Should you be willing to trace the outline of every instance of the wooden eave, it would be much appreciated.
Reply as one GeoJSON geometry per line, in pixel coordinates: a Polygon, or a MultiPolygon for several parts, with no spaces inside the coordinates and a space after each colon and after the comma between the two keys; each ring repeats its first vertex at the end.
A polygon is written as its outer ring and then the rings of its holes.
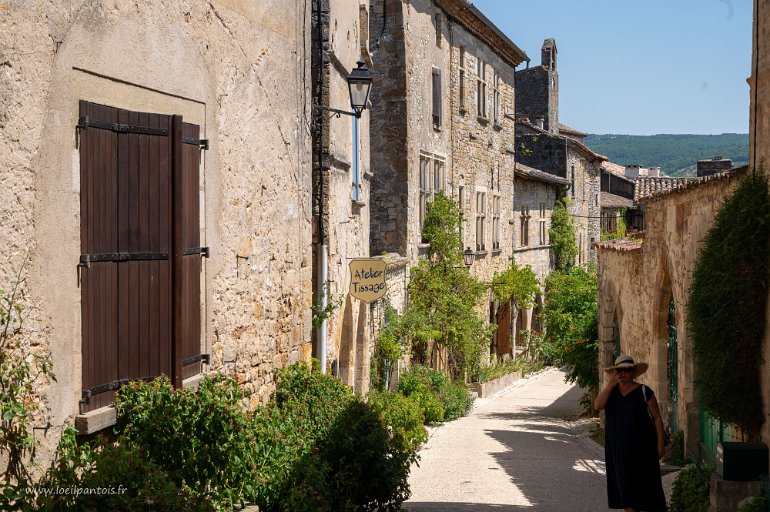
{"type": "Polygon", "coordinates": [[[466,0],[435,0],[437,5],[444,9],[448,17],[460,24],[475,36],[485,43],[504,60],[514,68],[523,62],[529,62],[530,60],[526,53],[517,46],[490,21],[474,6],[466,0]]]}

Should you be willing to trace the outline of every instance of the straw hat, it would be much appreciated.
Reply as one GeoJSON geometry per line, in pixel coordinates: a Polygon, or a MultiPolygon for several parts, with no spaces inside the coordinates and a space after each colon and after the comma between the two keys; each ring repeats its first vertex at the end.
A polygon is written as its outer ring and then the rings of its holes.
{"type": "Polygon", "coordinates": [[[636,363],[632,357],[628,355],[620,355],[615,360],[615,365],[603,369],[604,371],[610,373],[619,368],[634,368],[633,377],[635,378],[646,372],[649,366],[647,363],[636,363]]]}

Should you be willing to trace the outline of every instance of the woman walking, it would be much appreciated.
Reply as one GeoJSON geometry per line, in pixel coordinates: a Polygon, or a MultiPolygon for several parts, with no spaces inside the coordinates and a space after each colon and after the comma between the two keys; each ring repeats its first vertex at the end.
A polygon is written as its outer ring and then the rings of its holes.
{"type": "Polygon", "coordinates": [[[605,410],[605,457],[609,508],[622,509],[626,512],[665,512],[667,508],[662,487],[659,460],[664,455],[663,426],[657,401],[653,391],[648,387],[635,381],[636,377],[644,373],[649,366],[645,363],[636,363],[629,355],[621,355],[615,361],[615,365],[603,370],[609,374],[609,383],[599,394],[594,403],[595,410],[605,410]]]}

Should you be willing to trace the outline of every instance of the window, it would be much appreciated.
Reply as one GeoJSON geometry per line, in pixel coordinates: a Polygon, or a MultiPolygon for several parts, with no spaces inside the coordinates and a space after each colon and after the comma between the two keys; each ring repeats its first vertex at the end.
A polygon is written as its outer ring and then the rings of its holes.
{"type": "Polygon", "coordinates": [[[545,213],[546,209],[546,203],[542,202],[540,204],[539,234],[541,236],[539,241],[541,246],[548,244],[547,235],[547,230],[545,213]]]}
{"type": "Polygon", "coordinates": [[[461,184],[458,188],[458,203],[460,219],[460,239],[464,248],[464,239],[465,225],[466,221],[464,213],[465,199],[465,188],[461,184]]]}
{"type": "Polygon", "coordinates": [[[420,157],[419,211],[420,231],[423,231],[428,204],[434,200],[436,193],[445,189],[445,160],[440,157],[426,153],[422,153],[420,157]]]}
{"type": "Polygon", "coordinates": [[[571,167],[571,197],[574,198],[575,196],[575,168],[573,164],[571,167]]]}
{"type": "Polygon", "coordinates": [[[359,119],[355,117],[352,117],[352,166],[351,166],[353,182],[352,187],[352,200],[358,203],[361,199],[360,187],[361,189],[360,178],[360,141],[360,134],[359,119]]]}
{"type": "Polygon", "coordinates": [[[167,375],[178,388],[184,379],[199,373],[205,356],[200,353],[200,286],[201,256],[208,253],[200,247],[199,196],[200,144],[198,126],[186,123],[178,116],[132,112],[81,101],[79,126],[81,229],[80,283],[81,291],[83,413],[111,404],[117,387],[123,382],[167,375]]]}
{"type": "Polygon", "coordinates": [[[500,195],[495,193],[492,197],[492,250],[500,250],[500,195]]]}
{"type": "Polygon", "coordinates": [[[459,52],[459,110],[464,111],[466,107],[465,94],[465,47],[460,45],[459,52]]]}
{"type": "Polygon", "coordinates": [[[434,127],[440,127],[441,125],[442,102],[441,83],[441,71],[437,68],[432,68],[432,118],[434,127]]]}
{"type": "Polygon", "coordinates": [[[493,84],[492,82],[493,90],[493,120],[495,124],[499,124],[500,116],[500,100],[499,81],[499,77],[497,71],[493,69],[493,84]]]}
{"type": "Polygon", "coordinates": [[[485,251],[485,233],[486,211],[486,192],[477,192],[476,197],[476,227],[475,231],[476,239],[476,251],[485,251]]]}
{"type": "Polygon", "coordinates": [[[420,231],[422,231],[424,227],[425,217],[427,210],[427,205],[430,199],[430,188],[429,175],[430,159],[425,157],[420,157],[420,168],[419,203],[419,215],[420,231]]]}
{"type": "Polygon", "coordinates": [[[436,46],[440,48],[442,47],[442,37],[441,33],[442,23],[442,13],[435,13],[435,28],[436,46]]]}
{"type": "Polygon", "coordinates": [[[522,207],[521,211],[520,220],[520,244],[523,248],[529,245],[529,241],[528,237],[529,233],[529,223],[530,215],[528,207],[522,207]]]}
{"type": "Polygon", "coordinates": [[[486,102],[486,91],[487,83],[486,85],[485,63],[481,58],[477,58],[476,63],[477,87],[476,93],[477,105],[477,115],[485,118],[487,117],[486,102]]]}

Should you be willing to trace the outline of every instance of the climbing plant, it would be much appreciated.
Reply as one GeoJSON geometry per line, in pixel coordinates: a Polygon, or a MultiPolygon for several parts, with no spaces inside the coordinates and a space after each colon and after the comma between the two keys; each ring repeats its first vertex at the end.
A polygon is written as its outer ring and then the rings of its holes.
{"type": "Polygon", "coordinates": [[[761,171],[756,171],[741,180],[736,189],[724,202],[720,208],[698,254],[688,305],[688,328],[692,338],[695,366],[695,379],[703,407],[720,421],[736,424],[752,438],[758,438],[763,421],[760,376],[762,365],[762,342],[765,331],[770,263],[770,203],[767,180],[761,171]]]}
{"type": "Polygon", "coordinates": [[[534,272],[529,265],[520,267],[513,261],[510,267],[503,271],[496,273],[493,278],[491,284],[491,288],[496,298],[502,302],[513,298],[518,308],[523,309],[527,309],[533,307],[535,295],[540,291],[538,279],[534,272]]]}
{"type": "Polygon", "coordinates": [[[553,252],[556,270],[569,270],[574,264],[575,259],[578,253],[578,249],[575,234],[575,224],[574,220],[567,210],[566,198],[561,201],[557,202],[554,208],[551,219],[551,226],[549,229],[549,238],[553,252]]]}
{"type": "Polygon", "coordinates": [[[473,277],[462,264],[462,249],[459,233],[459,211],[456,204],[441,192],[427,208],[423,233],[425,241],[430,244],[427,258],[423,258],[413,269],[409,286],[410,312],[421,319],[419,332],[431,334],[431,344],[421,336],[412,347],[413,355],[420,362],[429,364],[432,350],[438,347],[446,351],[450,370],[455,377],[465,372],[474,373],[478,368],[482,353],[488,342],[491,331],[477,310],[485,291],[485,286],[473,277]]]}

